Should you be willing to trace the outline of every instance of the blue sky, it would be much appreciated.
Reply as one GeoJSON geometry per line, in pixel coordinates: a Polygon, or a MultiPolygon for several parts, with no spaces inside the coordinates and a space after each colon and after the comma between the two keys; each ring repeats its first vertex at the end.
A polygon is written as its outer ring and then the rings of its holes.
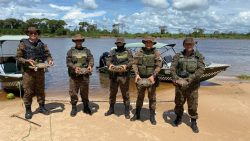
{"type": "Polygon", "coordinates": [[[228,32],[230,31],[242,33],[246,33],[250,31],[250,0],[0,0],[0,8],[1,12],[0,19],[15,18],[26,20],[30,18],[38,18],[61,19],[66,21],[69,27],[77,27],[80,21],[86,21],[98,25],[99,28],[104,28],[110,30],[112,29],[112,25],[118,23],[122,23],[124,26],[122,30],[133,33],[142,32],[154,32],[159,31],[159,26],[167,26],[167,30],[174,33],[183,32],[187,33],[192,31],[194,27],[204,28],[206,32],[211,33],[215,31],[228,32]]]}

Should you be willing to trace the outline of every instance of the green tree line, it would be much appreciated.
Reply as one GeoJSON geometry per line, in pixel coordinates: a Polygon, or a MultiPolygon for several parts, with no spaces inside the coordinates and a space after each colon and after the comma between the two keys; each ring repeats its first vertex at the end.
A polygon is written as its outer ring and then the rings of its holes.
{"type": "Polygon", "coordinates": [[[93,37],[97,38],[102,37],[119,37],[133,38],[144,37],[149,35],[154,37],[163,38],[183,38],[187,36],[198,38],[213,38],[236,39],[250,39],[250,32],[245,34],[232,32],[224,33],[218,31],[214,31],[214,33],[205,33],[205,29],[195,27],[191,33],[182,33],[181,31],[178,33],[173,33],[167,32],[166,26],[160,26],[159,32],[151,33],[146,32],[144,33],[136,33],[132,34],[125,31],[119,34],[119,26],[123,24],[116,24],[110,25],[114,28],[110,31],[106,29],[101,29],[95,24],[91,24],[87,22],[82,21],[76,26],[70,28],[64,20],[57,20],[44,18],[40,19],[36,18],[32,18],[26,21],[21,20],[12,18],[9,18],[4,20],[0,20],[0,35],[19,35],[24,34],[25,29],[26,29],[30,26],[34,26],[40,29],[43,37],[70,37],[75,34],[79,33],[83,34],[88,37],[93,37]]]}

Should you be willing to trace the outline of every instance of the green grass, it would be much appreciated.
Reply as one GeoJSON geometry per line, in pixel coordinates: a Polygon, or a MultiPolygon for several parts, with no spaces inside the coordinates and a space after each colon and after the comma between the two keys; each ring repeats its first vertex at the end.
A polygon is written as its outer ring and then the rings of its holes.
{"type": "Polygon", "coordinates": [[[239,79],[246,80],[250,80],[250,75],[241,75],[237,76],[239,79]]]}

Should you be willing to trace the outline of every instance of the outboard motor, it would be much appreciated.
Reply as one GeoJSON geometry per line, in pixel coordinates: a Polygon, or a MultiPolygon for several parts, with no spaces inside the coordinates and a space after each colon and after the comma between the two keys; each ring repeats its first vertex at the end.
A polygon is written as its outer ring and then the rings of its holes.
{"type": "Polygon", "coordinates": [[[109,52],[105,52],[100,56],[99,63],[99,67],[97,68],[101,68],[105,66],[106,66],[106,61],[109,55],[109,52]]]}

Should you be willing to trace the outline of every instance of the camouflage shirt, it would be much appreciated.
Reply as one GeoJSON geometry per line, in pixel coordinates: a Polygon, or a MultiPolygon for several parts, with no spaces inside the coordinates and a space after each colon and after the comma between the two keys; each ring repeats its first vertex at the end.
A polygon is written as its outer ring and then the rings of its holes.
{"type": "Polygon", "coordinates": [[[128,62],[127,60],[126,64],[121,64],[123,65],[127,65],[127,68],[131,68],[133,63],[133,55],[131,51],[131,50],[124,48],[124,50],[120,51],[115,50],[111,50],[108,58],[106,64],[107,62],[107,66],[109,66],[111,64],[116,64],[113,62],[115,62],[117,58],[116,59],[116,54],[120,54],[119,53],[127,51],[127,56],[128,62]]]}
{"type": "MultiPolygon", "coordinates": [[[[159,71],[160,72],[162,65],[162,59],[160,55],[160,53],[157,49],[153,48],[152,47],[154,54],[155,57],[154,62],[154,71],[152,75],[156,75],[154,76],[158,75],[159,71]]],[[[135,54],[134,57],[133,65],[133,69],[136,75],[140,75],[139,72],[138,66],[139,62],[139,58],[143,56],[143,50],[145,50],[147,49],[143,47],[143,48],[138,49],[135,54]]]]}
{"type": "MultiPolygon", "coordinates": [[[[71,48],[67,53],[66,62],[68,68],[75,69],[76,66],[74,64],[72,58],[72,50],[76,48],[75,47],[71,48]]],[[[87,56],[88,66],[91,66],[93,69],[94,63],[94,59],[92,54],[90,50],[85,47],[80,48],[86,50],[87,56]]]]}
{"type": "Polygon", "coordinates": [[[200,53],[197,51],[193,51],[193,52],[190,56],[186,56],[185,54],[185,50],[181,52],[176,54],[173,58],[170,70],[171,71],[172,79],[173,80],[178,80],[176,79],[180,78],[179,74],[177,73],[180,68],[179,69],[180,65],[179,63],[180,57],[180,56],[184,56],[184,59],[191,59],[196,58],[197,62],[197,65],[195,71],[188,76],[188,78],[190,82],[199,81],[201,77],[204,72],[205,69],[204,58],[201,53],[200,53]]]}
{"type": "MultiPolygon", "coordinates": [[[[17,49],[16,55],[16,59],[19,64],[22,64],[22,67],[25,63],[26,65],[26,61],[29,59],[25,57],[28,55],[27,54],[26,50],[26,46],[24,42],[21,41],[19,44],[18,48],[17,49]]],[[[45,54],[43,54],[45,58],[47,61],[51,61],[53,60],[51,54],[47,45],[45,44],[43,44],[44,49],[43,52],[45,54]]],[[[41,42],[41,40],[38,40],[38,42],[41,42]]],[[[35,43],[34,46],[36,46],[35,43]]],[[[32,42],[31,44],[33,44],[32,42]]]]}

